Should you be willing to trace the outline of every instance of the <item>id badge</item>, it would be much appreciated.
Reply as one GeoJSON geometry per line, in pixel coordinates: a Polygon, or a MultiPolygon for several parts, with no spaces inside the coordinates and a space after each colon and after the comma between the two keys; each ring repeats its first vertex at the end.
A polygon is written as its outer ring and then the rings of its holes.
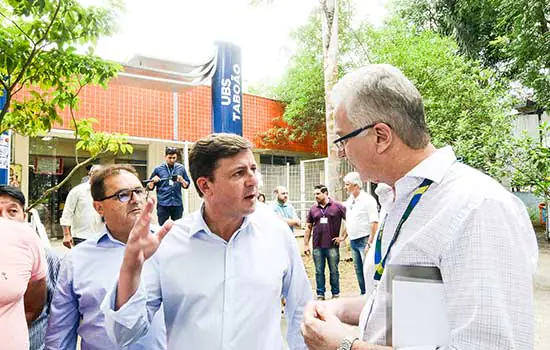
{"type": "Polygon", "coordinates": [[[320,224],[328,224],[328,218],[326,217],[322,217],[320,220],[320,224]]]}
{"type": "Polygon", "coordinates": [[[172,186],[174,185],[174,182],[171,178],[169,181],[169,185],[172,186]]]}

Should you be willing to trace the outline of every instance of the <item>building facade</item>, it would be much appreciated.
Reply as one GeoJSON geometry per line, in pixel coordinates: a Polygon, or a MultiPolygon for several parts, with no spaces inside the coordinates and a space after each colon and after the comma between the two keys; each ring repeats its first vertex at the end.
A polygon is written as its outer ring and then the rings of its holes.
{"type": "MultiPolygon", "coordinates": [[[[106,164],[115,163],[127,163],[134,166],[143,180],[147,179],[155,167],[164,161],[164,150],[167,145],[180,149],[180,161],[187,166],[187,155],[194,141],[212,132],[211,89],[209,85],[191,85],[181,78],[187,67],[182,64],[138,56],[131,60],[117,77],[110,82],[107,89],[97,86],[87,86],[81,92],[77,118],[95,118],[98,122],[95,126],[96,131],[127,134],[134,149],[132,154],[103,156],[96,163],[106,164]]],[[[11,162],[19,185],[31,203],[40,197],[45,190],[61,182],[75,166],[75,140],[68,111],[62,111],[63,122],[46,135],[39,137],[29,137],[13,136],[11,162]]],[[[256,159],[260,164],[293,163],[308,159],[320,157],[326,155],[326,146],[314,150],[311,140],[264,146],[259,135],[273,126],[274,120],[282,116],[285,106],[280,101],[243,93],[243,136],[253,142],[256,159]]],[[[41,216],[50,235],[54,237],[63,236],[59,221],[66,197],[70,189],[80,183],[86,174],[85,168],[81,170],[66,184],[41,205],[41,216]]],[[[195,210],[200,202],[194,189],[184,192],[186,210],[195,210]]],[[[78,157],[85,159],[87,155],[81,152],[78,157]]],[[[24,92],[16,98],[26,98],[24,92]]]]}

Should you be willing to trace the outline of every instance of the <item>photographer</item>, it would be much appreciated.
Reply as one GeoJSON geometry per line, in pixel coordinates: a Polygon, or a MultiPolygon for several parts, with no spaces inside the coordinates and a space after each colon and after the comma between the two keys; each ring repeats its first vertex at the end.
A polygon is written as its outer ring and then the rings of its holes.
{"type": "Polygon", "coordinates": [[[177,162],[177,149],[173,147],[167,147],[165,151],[165,162],[155,168],[150,177],[150,180],[147,186],[151,190],[157,187],[157,212],[159,225],[163,225],[168,218],[175,220],[179,219],[183,216],[182,188],[187,189],[189,185],[190,181],[184,166],[177,162]]]}

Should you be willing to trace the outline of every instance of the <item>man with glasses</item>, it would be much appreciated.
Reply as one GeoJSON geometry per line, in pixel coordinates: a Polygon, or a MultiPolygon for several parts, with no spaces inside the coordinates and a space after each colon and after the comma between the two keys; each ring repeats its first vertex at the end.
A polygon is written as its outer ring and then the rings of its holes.
{"type": "MultiPolygon", "coordinates": [[[[100,308],[103,298],[116,282],[129,234],[144,207],[146,199],[146,192],[142,185],[134,168],[128,165],[117,164],[103,167],[91,178],[91,193],[95,210],[104,218],[105,226],[102,232],[80,244],[66,254],[61,267],[57,284],[51,305],[50,316],[46,336],[46,349],[56,350],[61,349],[72,350],[76,348],[78,335],[81,339],[81,349],[114,349],[118,348],[109,338],[104,328],[104,315],[100,308]]],[[[154,318],[149,332],[127,349],[166,349],[166,335],[162,310],[154,318]]]]}
{"type": "Polygon", "coordinates": [[[100,169],[100,165],[93,165],[88,172],[88,181],[80,184],[71,189],[65,202],[60,222],[63,228],[64,237],[63,240],[63,245],[69,249],[80,243],[101,231],[103,224],[100,217],[94,209],[92,197],[90,191],[90,181],[94,173],[100,169]]]}
{"type": "Polygon", "coordinates": [[[102,306],[105,311],[107,332],[122,346],[130,344],[149,328],[149,321],[160,305],[164,305],[167,325],[169,350],[192,349],[208,350],[229,349],[283,349],[284,343],[281,332],[280,297],[286,297],[287,341],[289,350],[306,349],[299,327],[305,304],[312,299],[311,287],[294,237],[286,224],[264,205],[257,205],[256,197],[258,192],[257,167],[250,142],[238,135],[226,134],[212,134],[196,142],[189,156],[190,172],[196,188],[203,201],[202,208],[174,223],[167,221],[156,237],[147,234],[154,202],[149,200],[146,209],[131,232],[119,278],[102,306]]]}
{"type": "Polygon", "coordinates": [[[167,219],[177,220],[181,218],[183,214],[182,188],[187,189],[189,185],[190,181],[184,166],[177,162],[178,153],[176,148],[172,147],[167,147],[165,151],[165,162],[155,168],[150,177],[150,180],[147,186],[151,190],[157,187],[157,213],[159,225],[163,225],[167,219]]]}
{"type": "Polygon", "coordinates": [[[359,297],[309,304],[305,313],[302,331],[310,349],[391,349],[391,326],[387,314],[391,301],[388,265],[398,265],[430,267],[440,272],[443,284],[445,312],[450,329],[448,344],[424,344],[423,349],[534,349],[533,280],[538,255],[535,235],[525,207],[522,202],[491,178],[459,162],[450,146],[438,149],[431,144],[425,119],[422,97],[415,87],[397,68],[387,65],[369,65],[348,74],[337,83],[331,95],[335,104],[335,132],[341,137],[335,141],[344,157],[357,169],[362,179],[390,185],[393,190],[378,192],[385,213],[373,247],[365,258],[371,261],[365,268],[366,297],[359,297]],[[342,323],[359,325],[359,338],[347,333],[342,323]]]}

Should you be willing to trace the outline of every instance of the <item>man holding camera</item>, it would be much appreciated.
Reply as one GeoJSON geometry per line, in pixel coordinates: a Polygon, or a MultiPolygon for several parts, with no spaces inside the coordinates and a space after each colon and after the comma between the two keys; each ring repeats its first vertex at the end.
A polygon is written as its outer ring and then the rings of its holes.
{"type": "Polygon", "coordinates": [[[178,155],[176,147],[167,147],[165,151],[165,162],[155,168],[151,175],[148,185],[149,190],[153,190],[156,185],[157,191],[157,212],[159,225],[163,225],[168,218],[175,220],[179,219],[183,216],[182,187],[186,190],[189,186],[190,181],[184,166],[176,161],[178,155]]]}

